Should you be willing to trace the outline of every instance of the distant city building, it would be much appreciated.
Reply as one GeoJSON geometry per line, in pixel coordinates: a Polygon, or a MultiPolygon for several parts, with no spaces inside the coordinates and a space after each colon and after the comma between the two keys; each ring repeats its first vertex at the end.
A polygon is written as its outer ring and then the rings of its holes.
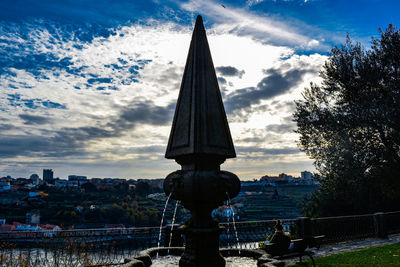
{"type": "Polygon", "coordinates": [[[293,176],[285,174],[286,173],[280,173],[278,177],[280,178],[280,182],[284,183],[288,183],[292,182],[293,178],[293,176]]]}
{"type": "Polygon", "coordinates": [[[43,230],[37,225],[23,224],[15,222],[13,222],[15,232],[16,231],[25,231],[23,232],[31,231],[35,232],[43,230]]]}
{"type": "Polygon", "coordinates": [[[302,173],[301,171],[301,179],[306,180],[313,180],[313,174],[311,172],[307,171],[303,171],[302,173]]]}
{"type": "Polygon", "coordinates": [[[127,183],[127,180],[122,178],[115,178],[113,179],[112,179],[114,184],[122,184],[127,183]]]}
{"type": "Polygon", "coordinates": [[[40,183],[40,179],[38,175],[36,174],[32,174],[30,177],[31,183],[34,185],[39,185],[40,183]]]}
{"type": "Polygon", "coordinates": [[[55,180],[55,184],[54,182],[55,187],[61,188],[63,187],[74,188],[78,188],[80,183],[85,183],[77,180],[66,180],[58,179],[60,180],[55,180]]]}
{"type": "Polygon", "coordinates": [[[40,229],[45,232],[44,235],[44,236],[48,237],[52,237],[56,235],[58,233],[55,233],[61,230],[61,228],[60,227],[56,225],[46,224],[44,225],[39,225],[40,229]]]}
{"type": "Polygon", "coordinates": [[[26,224],[40,224],[40,210],[33,210],[30,212],[26,213],[26,224]]]}
{"type": "Polygon", "coordinates": [[[251,191],[254,192],[264,191],[269,185],[264,181],[263,180],[261,181],[242,181],[241,184],[241,192],[251,191]]]}
{"type": "Polygon", "coordinates": [[[0,177],[0,182],[11,182],[14,180],[12,178],[6,177],[2,177],[1,179],[0,177]]]}
{"type": "MultiPolygon", "coordinates": [[[[40,231],[40,237],[51,237],[55,236],[60,229],[62,228],[56,225],[47,224],[43,225],[34,223],[34,225],[19,223],[21,222],[15,222],[15,221],[11,224],[0,224],[0,233],[9,233],[13,231],[36,232],[40,231]]],[[[26,236],[32,237],[35,237],[38,233],[32,233],[26,236]]]]}
{"type": "Polygon", "coordinates": [[[43,169],[43,180],[47,182],[48,183],[52,183],[54,178],[53,175],[54,174],[52,169],[43,169]]]}
{"type": "Polygon", "coordinates": [[[11,188],[10,182],[1,182],[0,180],[0,192],[8,191],[12,189],[11,188]]]}
{"type": "Polygon", "coordinates": [[[79,186],[88,182],[87,177],[85,176],[73,175],[69,175],[68,178],[68,182],[73,182],[74,184],[74,182],[78,183],[78,187],[79,186]]]}
{"type": "Polygon", "coordinates": [[[69,182],[70,181],[87,181],[87,177],[86,176],[70,175],[68,177],[69,182]]]}
{"type": "Polygon", "coordinates": [[[316,185],[319,183],[314,179],[314,175],[311,172],[307,171],[303,171],[302,173],[301,171],[301,177],[293,177],[293,176],[282,173],[277,176],[270,176],[266,175],[260,178],[260,181],[262,181],[271,186],[284,185],[316,185]]]}
{"type": "Polygon", "coordinates": [[[0,233],[7,233],[12,231],[16,228],[15,227],[14,225],[5,224],[1,224],[0,227],[0,233]]]}
{"type": "Polygon", "coordinates": [[[68,182],[67,180],[63,180],[59,179],[60,180],[55,180],[54,186],[55,185],[57,187],[62,187],[67,186],[67,182],[68,182]]]}
{"type": "Polygon", "coordinates": [[[92,178],[91,181],[91,183],[95,184],[93,185],[98,185],[102,183],[102,179],[100,178],[92,178]]]}
{"type": "Polygon", "coordinates": [[[266,175],[260,178],[260,181],[263,181],[268,184],[266,185],[276,186],[276,184],[288,183],[288,182],[286,178],[282,176],[282,174],[279,176],[270,176],[266,175]]]}
{"type": "Polygon", "coordinates": [[[39,192],[33,191],[32,191],[28,193],[28,197],[38,197],[39,196],[39,192]]]}
{"type": "Polygon", "coordinates": [[[23,185],[30,184],[31,182],[31,180],[26,178],[18,178],[14,180],[13,183],[14,184],[19,185],[23,185]]]}

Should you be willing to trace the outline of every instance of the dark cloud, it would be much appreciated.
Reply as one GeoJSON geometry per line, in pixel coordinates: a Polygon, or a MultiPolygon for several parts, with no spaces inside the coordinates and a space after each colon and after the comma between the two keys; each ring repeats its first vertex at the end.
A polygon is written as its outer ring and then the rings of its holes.
{"type": "Polygon", "coordinates": [[[218,83],[221,85],[225,85],[227,83],[226,79],[222,77],[218,77],[218,83]]]}
{"type": "Polygon", "coordinates": [[[262,148],[255,146],[235,146],[236,151],[238,155],[240,154],[257,153],[261,153],[266,156],[271,155],[278,155],[297,154],[301,151],[297,148],[262,148]]]}
{"type": "Polygon", "coordinates": [[[0,124],[0,131],[4,131],[8,130],[15,129],[15,126],[11,124],[0,124]]]}
{"type": "Polygon", "coordinates": [[[290,133],[294,131],[296,127],[296,125],[295,123],[292,123],[288,124],[275,124],[269,125],[266,127],[266,131],[268,132],[272,132],[279,133],[279,134],[290,133]]]}
{"type": "Polygon", "coordinates": [[[255,104],[259,104],[261,100],[265,100],[285,93],[301,82],[304,75],[309,70],[290,70],[283,74],[276,70],[272,69],[267,72],[269,74],[259,82],[256,87],[250,87],[237,90],[227,96],[227,101],[225,102],[227,107],[227,111],[230,113],[234,111],[247,108],[255,104]]]}
{"type": "Polygon", "coordinates": [[[254,136],[252,137],[248,137],[240,139],[239,141],[249,143],[261,143],[265,141],[265,138],[263,137],[258,137],[254,136]]]}
{"type": "MultiPolygon", "coordinates": [[[[274,106],[274,110],[283,111],[285,110],[290,113],[293,113],[296,107],[296,105],[294,101],[274,101],[270,104],[273,106],[274,106]]],[[[292,120],[290,116],[290,121],[292,120]]]]}
{"type": "Polygon", "coordinates": [[[282,118],[282,121],[285,123],[290,124],[288,123],[293,123],[295,126],[296,122],[295,124],[294,119],[292,115],[282,118]]]}
{"type": "MultiPolygon", "coordinates": [[[[68,127],[55,131],[42,131],[44,136],[34,135],[0,135],[0,157],[4,158],[13,157],[21,155],[28,156],[57,157],[63,157],[77,155],[84,155],[88,153],[84,150],[94,141],[106,138],[120,137],[124,135],[129,131],[143,124],[157,125],[164,125],[172,120],[175,103],[167,106],[157,106],[151,101],[142,101],[140,102],[134,102],[120,110],[120,115],[115,117],[107,118],[105,122],[101,122],[96,126],[68,127]]],[[[20,117],[25,120],[25,124],[43,124],[48,122],[48,118],[44,117],[25,114],[21,114],[20,117]]]]}
{"type": "Polygon", "coordinates": [[[135,124],[143,123],[141,124],[163,125],[168,122],[172,121],[172,114],[175,107],[175,103],[171,104],[167,106],[157,106],[151,101],[142,101],[144,102],[133,103],[127,107],[123,108],[119,117],[119,118],[114,121],[110,122],[106,125],[114,129],[121,130],[134,128],[135,124]]]}
{"type": "Polygon", "coordinates": [[[151,101],[144,101],[140,102],[132,103],[130,105],[121,109],[119,116],[107,119],[109,121],[98,126],[90,126],[74,128],[64,128],[58,132],[56,138],[55,136],[56,141],[63,142],[66,140],[70,143],[74,144],[78,147],[84,147],[86,143],[95,140],[106,138],[119,137],[124,135],[128,131],[133,129],[141,124],[146,124],[159,126],[160,125],[164,125],[168,122],[172,121],[173,111],[176,104],[171,104],[167,106],[157,106],[151,101]]]}
{"type": "Polygon", "coordinates": [[[155,155],[159,154],[163,155],[165,153],[166,147],[167,144],[163,145],[164,146],[156,145],[149,145],[151,144],[141,147],[135,147],[124,150],[125,153],[129,153],[144,154],[150,153],[155,155]]]}
{"type": "Polygon", "coordinates": [[[24,114],[20,114],[19,117],[24,120],[24,124],[29,125],[38,125],[45,124],[50,122],[50,119],[47,117],[34,115],[24,114]]]}
{"type": "Polygon", "coordinates": [[[68,146],[68,144],[62,143],[56,143],[54,138],[47,138],[42,136],[28,135],[0,135],[0,157],[4,158],[20,156],[22,155],[27,156],[64,156],[68,154],[79,153],[79,151],[75,150],[73,146],[68,146]],[[60,145],[64,146],[61,150],[60,145]]]}
{"type": "Polygon", "coordinates": [[[216,67],[216,71],[219,73],[224,76],[236,76],[240,78],[242,78],[243,74],[245,74],[245,71],[243,70],[239,71],[237,68],[230,66],[222,66],[220,67],[216,67]]]}

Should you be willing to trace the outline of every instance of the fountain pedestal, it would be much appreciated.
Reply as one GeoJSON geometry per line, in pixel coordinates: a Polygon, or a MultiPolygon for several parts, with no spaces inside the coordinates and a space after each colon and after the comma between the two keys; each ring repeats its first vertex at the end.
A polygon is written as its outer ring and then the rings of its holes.
{"type": "Polygon", "coordinates": [[[220,170],[220,165],[228,158],[232,158],[236,156],[216,76],[203,23],[201,16],[198,15],[193,33],[181,86],[165,158],[174,159],[182,168],[170,174],[164,180],[164,190],[167,195],[171,195],[172,199],[179,200],[183,206],[191,211],[191,220],[185,224],[182,230],[186,237],[186,245],[184,253],[180,261],[180,266],[213,266],[220,267],[225,266],[225,261],[219,252],[219,236],[223,229],[219,227],[217,222],[211,218],[211,212],[225,201],[236,196],[240,190],[240,180],[235,174],[220,170]]]}
{"type": "MultiPolygon", "coordinates": [[[[191,211],[191,218],[181,229],[186,238],[186,245],[184,253],[180,261],[180,266],[225,266],[225,261],[219,253],[219,235],[224,230],[211,216],[212,210],[223,204],[223,201],[227,199],[230,195],[236,196],[240,190],[240,179],[234,174],[226,171],[212,170],[194,170],[190,167],[189,170],[182,170],[176,171],[168,175],[164,182],[164,190],[167,195],[171,194],[171,198],[180,200],[182,205],[191,211]]],[[[194,166],[200,167],[195,164],[194,166]]]]}
{"type": "Polygon", "coordinates": [[[212,228],[194,228],[190,227],[182,230],[185,235],[187,245],[186,245],[184,253],[180,259],[179,266],[185,267],[202,266],[218,267],[225,266],[225,259],[221,255],[219,251],[219,236],[224,229],[218,227],[212,228]]]}

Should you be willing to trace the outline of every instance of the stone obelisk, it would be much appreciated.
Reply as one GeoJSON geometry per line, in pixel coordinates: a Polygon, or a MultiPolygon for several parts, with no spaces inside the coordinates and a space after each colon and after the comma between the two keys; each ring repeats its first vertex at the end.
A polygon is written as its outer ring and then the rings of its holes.
{"type": "Polygon", "coordinates": [[[164,182],[164,190],[167,195],[172,193],[171,197],[176,200],[180,200],[183,206],[191,211],[191,219],[181,228],[186,237],[185,251],[180,260],[179,266],[225,266],[225,261],[219,252],[219,235],[223,230],[211,216],[212,210],[223,204],[224,200],[235,197],[240,192],[240,180],[235,174],[220,170],[220,165],[228,158],[234,158],[236,155],[227,120],[207,39],[201,16],[198,15],[194,29],[184,72],[165,158],[174,159],[181,166],[181,170],[175,171],[167,176],[164,182]]]}

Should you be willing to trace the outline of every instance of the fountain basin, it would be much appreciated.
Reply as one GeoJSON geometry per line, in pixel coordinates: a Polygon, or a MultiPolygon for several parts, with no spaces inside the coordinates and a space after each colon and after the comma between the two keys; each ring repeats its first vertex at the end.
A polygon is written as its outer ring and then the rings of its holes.
{"type": "MultiPolygon", "coordinates": [[[[240,266],[247,267],[261,267],[284,266],[284,262],[269,258],[268,254],[264,250],[258,249],[247,249],[225,248],[218,251],[225,259],[228,267],[240,266]]],[[[123,267],[147,267],[152,266],[156,267],[167,266],[179,266],[179,260],[185,249],[184,247],[161,247],[159,248],[151,248],[140,252],[139,256],[123,265],[123,267]]]]}
{"type": "Polygon", "coordinates": [[[164,185],[164,191],[167,195],[171,195],[171,199],[180,200],[183,205],[188,209],[192,209],[196,206],[209,206],[213,209],[217,206],[221,205],[223,201],[228,200],[228,196],[231,198],[236,196],[239,192],[241,187],[239,178],[231,172],[218,170],[179,170],[170,174],[165,178],[164,185]]]}
{"type": "MultiPolygon", "coordinates": [[[[253,267],[257,266],[257,262],[255,259],[243,257],[228,257],[226,258],[225,259],[226,263],[226,267],[253,267]]],[[[179,262],[179,256],[165,256],[154,260],[152,266],[153,267],[173,267],[178,266],[179,262]]]]}

